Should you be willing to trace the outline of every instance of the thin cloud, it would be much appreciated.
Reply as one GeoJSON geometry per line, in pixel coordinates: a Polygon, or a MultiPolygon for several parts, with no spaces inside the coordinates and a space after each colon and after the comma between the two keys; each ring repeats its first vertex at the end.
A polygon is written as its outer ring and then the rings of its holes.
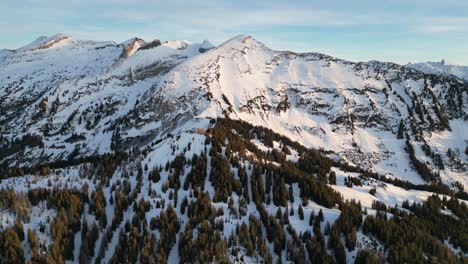
{"type": "MultiPolygon", "coordinates": [[[[33,40],[40,35],[51,35],[57,33],[67,33],[83,39],[123,41],[136,36],[149,40],[156,39],[185,39],[196,42],[208,39],[216,45],[239,33],[251,34],[273,48],[301,51],[332,51],[335,55],[356,53],[353,58],[363,58],[383,54],[379,59],[392,60],[396,57],[385,51],[394,50],[403,52],[414,49],[421,49],[421,39],[428,43],[436,41],[438,45],[426,45],[420,56],[422,61],[427,60],[427,54],[437,54],[443,52],[439,47],[444,47],[456,58],[467,52],[468,48],[460,43],[468,42],[468,18],[463,14],[459,14],[468,7],[468,1],[447,0],[443,2],[432,0],[396,0],[383,3],[370,0],[344,1],[321,1],[301,0],[286,2],[278,0],[262,1],[233,1],[223,0],[189,1],[175,0],[171,1],[83,0],[60,1],[56,0],[29,0],[21,1],[5,0],[0,2],[0,8],[3,12],[0,18],[0,47],[16,48],[33,40]],[[441,40],[440,34],[444,34],[445,38],[441,40]]],[[[465,55],[459,63],[468,63],[465,55]]]]}
{"type": "Polygon", "coordinates": [[[468,32],[468,17],[431,17],[433,18],[428,18],[424,20],[421,24],[416,25],[413,29],[416,31],[426,33],[443,33],[450,32],[459,33],[468,32]]]}

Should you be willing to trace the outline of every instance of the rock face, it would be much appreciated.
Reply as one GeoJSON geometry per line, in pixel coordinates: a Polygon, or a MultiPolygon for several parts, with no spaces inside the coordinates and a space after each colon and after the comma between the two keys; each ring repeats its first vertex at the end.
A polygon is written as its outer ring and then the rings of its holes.
{"type": "Polygon", "coordinates": [[[156,47],[161,46],[161,41],[157,39],[155,40],[154,40],[148,43],[146,43],[139,48],[141,50],[156,48],[156,47]]]}
{"type": "MultiPolygon", "coordinates": [[[[90,153],[105,153],[117,148],[141,147],[168,135],[195,128],[207,128],[201,120],[222,117],[242,120],[269,128],[309,147],[320,148],[339,158],[384,175],[420,183],[436,177],[448,184],[459,182],[466,186],[467,144],[467,84],[453,75],[427,73],[408,67],[375,61],[354,63],[318,53],[297,53],[272,50],[249,36],[237,36],[215,48],[207,40],[201,44],[191,44],[185,41],[154,41],[147,43],[137,37],[118,45],[111,42],[73,41],[63,42],[71,37],[58,35],[50,38],[41,38],[26,47],[5,55],[0,63],[0,118],[2,138],[7,141],[33,134],[41,137],[45,147],[24,153],[23,166],[39,158],[52,161],[66,158],[72,154],[80,156],[90,153]],[[431,175],[423,175],[405,150],[409,144],[414,148],[416,163],[424,163],[431,175]],[[72,134],[80,135],[80,142],[66,142],[72,134]],[[399,139],[397,135],[399,128],[404,137],[399,139]]],[[[2,159],[4,166],[18,166],[16,153],[2,159]]]]}
{"type": "Polygon", "coordinates": [[[201,45],[199,49],[200,53],[203,53],[215,47],[212,43],[207,40],[204,40],[201,45]]]}
{"type": "Polygon", "coordinates": [[[123,44],[124,47],[123,52],[121,56],[124,58],[127,58],[133,54],[142,47],[146,45],[146,42],[143,40],[138,38],[134,38],[127,41],[123,44]]]}

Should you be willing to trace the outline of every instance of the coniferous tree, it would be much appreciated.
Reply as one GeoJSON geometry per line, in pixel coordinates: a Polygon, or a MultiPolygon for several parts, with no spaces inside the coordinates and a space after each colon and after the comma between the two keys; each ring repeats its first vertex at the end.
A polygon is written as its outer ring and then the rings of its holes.
{"type": "Polygon", "coordinates": [[[300,220],[304,220],[304,214],[302,206],[299,204],[298,208],[298,212],[299,218],[300,220]]]}
{"type": "Polygon", "coordinates": [[[333,170],[331,173],[330,171],[329,178],[329,184],[336,185],[336,174],[333,170]]]}
{"type": "Polygon", "coordinates": [[[321,222],[325,221],[324,220],[324,217],[322,209],[320,209],[318,216],[318,220],[321,222]]]}
{"type": "Polygon", "coordinates": [[[315,215],[313,209],[310,214],[309,221],[309,226],[312,226],[314,222],[315,218],[315,215]]]}
{"type": "Polygon", "coordinates": [[[404,137],[404,127],[403,120],[400,120],[400,121],[397,134],[397,138],[399,139],[403,139],[404,137]]]}

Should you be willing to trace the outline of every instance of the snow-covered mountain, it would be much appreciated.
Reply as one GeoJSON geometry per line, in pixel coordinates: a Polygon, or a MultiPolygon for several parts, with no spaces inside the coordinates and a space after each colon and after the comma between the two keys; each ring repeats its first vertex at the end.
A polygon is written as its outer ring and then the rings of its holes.
{"type": "MultiPolygon", "coordinates": [[[[386,175],[418,183],[425,182],[413,168],[405,150],[405,140],[396,138],[401,121],[405,132],[409,131],[409,142],[415,146],[417,158],[427,164],[434,173],[440,173],[442,182],[450,184],[457,181],[467,185],[466,170],[467,123],[465,119],[467,111],[466,85],[456,78],[427,74],[394,64],[374,61],[354,63],[315,53],[298,53],[273,51],[249,36],[238,36],[203,54],[206,44],[190,44],[185,41],[165,41],[144,50],[145,41],[135,38],[123,43],[80,41],[61,35],[46,39],[42,38],[2,59],[0,90],[3,133],[9,140],[33,133],[42,136],[45,148],[22,155],[21,162],[40,158],[50,160],[63,159],[72,153],[105,153],[111,151],[112,139],[119,138],[127,146],[136,144],[134,138],[141,142],[141,146],[172,132],[195,120],[227,116],[270,128],[307,146],[331,151],[344,160],[386,175]],[[456,161],[463,164],[461,171],[446,155],[449,148],[454,152],[456,161]],[[68,140],[72,134],[80,135],[79,143],[68,140]],[[434,154],[443,161],[434,162],[434,154]],[[37,49],[44,46],[51,46],[46,49],[37,49]],[[430,155],[423,153],[425,147],[430,155]]],[[[22,163],[14,156],[10,156],[16,166],[22,163]]]]}
{"type": "Polygon", "coordinates": [[[428,62],[409,64],[407,66],[424,72],[430,74],[435,74],[452,75],[457,77],[466,81],[468,81],[468,66],[463,66],[451,64],[445,64],[447,63],[440,61],[442,62],[428,62]]]}
{"type": "MultiPolygon", "coordinates": [[[[25,47],[0,51],[0,164],[3,189],[11,187],[18,191],[26,191],[38,188],[81,189],[86,185],[90,194],[103,189],[104,200],[116,199],[116,188],[128,179],[136,202],[143,198],[151,203],[147,222],[164,211],[156,203],[172,202],[183,228],[175,237],[178,243],[183,240],[182,231],[190,216],[181,211],[181,201],[184,196],[192,202],[202,198],[193,195],[197,183],[190,184],[191,171],[203,167],[207,174],[201,189],[206,191],[215,208],[228,208],[227,196],[237,205],[249,201],[244,209],[256,216],[262,216],[258,200],[248,194],[234,193],[236,184],[221,192],[216,174],[225,175],[214,164],[217,154],[231,162],[232,176],[243,183],[239,172],[245,165],[248,189],[257,172],[251,166],[297,165],[297,171],[320,178],[335,174],[337,184],[326,185],[346,199],[355,199],[371,211],[375,200],[389,207],[402,207],[404,200],[423,202],[434,192],[450,195],[468,187],[468,83],[461,67],[443,69],[427,63],[437,71],[417,63],[409,66],[375,61],[351,62],[320,53],[299,53],[272,50],[250,36],[239,35],[216,47],[208,41],[199,44],[180,40],[168,41],[133,38],[122,43],[79,40],[67,35],[59,34],[51,37],[41,37],[25,47]],[[96,157],[106,162],[125,152],[130,158],[121,158],[117,164],[96,165],[96,157]],[[314,155],[315,168],[301,164],[314,155]],[[188,165],[208,155],[204,165],[188,165]],[[151,182],[156,170],[161,180],[151,182]],[[253,136],[246,136],[246,125],[252,132],[253,136]],[[45,177],[37,179],[38,170],[45,177]],[[231,135],[224,138],[219,133],[231,135]]],[[[343,209],[324,202],[312,194],[308,197],[301,177],[282,179],[282,184],[288,187],[292,198],[287,205],[263,201],[269,214],[303,205],[307,215],[322,209],[326,220],[332,224],[343,209]]],[[[121,238],[116,231],[98,258],[108,262],[117,255],[121,238]]],[[[40,204],[31,206],[32,221],[24,222],[25,228],[32,227],[46,217],[54,216],[58,211],[44,211],[40,204]]],[[[248,216],[237,218],[224,214],[222,234],[227,238],[248,216]]],[[[359,231],[358,238],[361,244],[357,249],[347,248],[347,262],[352,262],[365,243],[380,243],[359,231]]],[[[169,262],[178,261],[184,248],[180,244],[165,250],[169,262]]],[[[137,214],[136,205],[123,213],[123,220],[112,226],[121,228],[137,214]]],[[[296,233],[306,233],[308,226],[294,216],[290,222],[296,233]]],[[[114,221],[116,205],[110,204],[103,214],[109,223],[114,221]]],[[[83,215],[89,225],[99,217],[91,210],[83,215]]],[[[42,241],[50,246],[54,241],[45,230],[42,241]]],[[[255,258],[241,250],[246,257],[243,261],[230,257],[231,261],[250,262],[255,258]]],[[[271,254],[276,244],[270,241],[264,245],[271,254]]],[[[78,261],[80,248],[76,246],[73,261],[78,261]]],[[[76,243],[81,245],[84,238],[77,234],[76,243]]],[[[104,234],[104,229],[98,242],[102,246],[104,234]]],[[[377,246],[383,255],[390,254],[377,246]]],[[[262,255],[261,259],[267,262],[268,256],[262,255]]],[[[4,213],[3,220],[12,216],[4,213]]],[[[227,251],[234,255],[231,245],[227,251]]],[[[285,252],[283,260],[290,260],[285,252]]]]}

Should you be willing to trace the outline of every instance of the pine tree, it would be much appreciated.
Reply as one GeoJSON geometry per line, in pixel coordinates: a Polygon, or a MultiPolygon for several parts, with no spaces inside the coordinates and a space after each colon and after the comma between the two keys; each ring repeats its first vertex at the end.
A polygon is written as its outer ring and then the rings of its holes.
{"type": "Polygon", "coordinates": [[[309,226],[312,226],[314,222],[315,218],[315,215],[313,209],[310,214],[309,221],[309,226]]]}
{"type": "Polygon", "coordinates": [[[327,221],[326,226],[325,224],[324,235],[328,236],[329,235],[331,231],[331,227],[330,222],[327,221]]]}
{"type": "Polygon", "coordinates": [[[346,247],[349,251],[355,250],[354,249],[356,245],[357,238],[357,234],[356,227],[352,226],[351,232],[348,232],[345,237],[346,247]]]}
{"type": "Polygon", "coordinates": [[[294,203],[294,195],[292,185],[290,185],[289,188],[289,201],[292,203],[294,203]]]}
{"type": "Polygon", "coordinates": [[[329,184],[336,185],[336,173],[333,171],[331,171],[329,175],[329,184]]]}
{"type": "Polygon", "coordinates": [[[397,138],[399,139],[403,139],[404,137],[404,127],[403,120],[400,120],[400,121],[397,134],[397,138]]]}
{"type": "Polygon", "coordinates": [[[322,222],[324,221],[324,217],[322,209],[320,209],[318,216],[319,221],[322,222]]]}
{"type": "Polygon", "coordinates": [[[0,234],[0,262],[5,263],[24,263],[24,254],[22,244],[21,246],[21,241],[17,233],[13,228],[10,228],[0,234]]]}
{"type": "Polygon", "coordinates": [[[302,206],[299,204],[298,209],[298,213],[300,220],[304,220],[304,214],[302,206]]]}
{"type": "Polygon", "coordinates": [[[355,262],[353,263],[358,264],[378,264],[379,262],[379,260],[377,256],[372,252],[368,250],[359,250],[356,256],[355,262]]]}

